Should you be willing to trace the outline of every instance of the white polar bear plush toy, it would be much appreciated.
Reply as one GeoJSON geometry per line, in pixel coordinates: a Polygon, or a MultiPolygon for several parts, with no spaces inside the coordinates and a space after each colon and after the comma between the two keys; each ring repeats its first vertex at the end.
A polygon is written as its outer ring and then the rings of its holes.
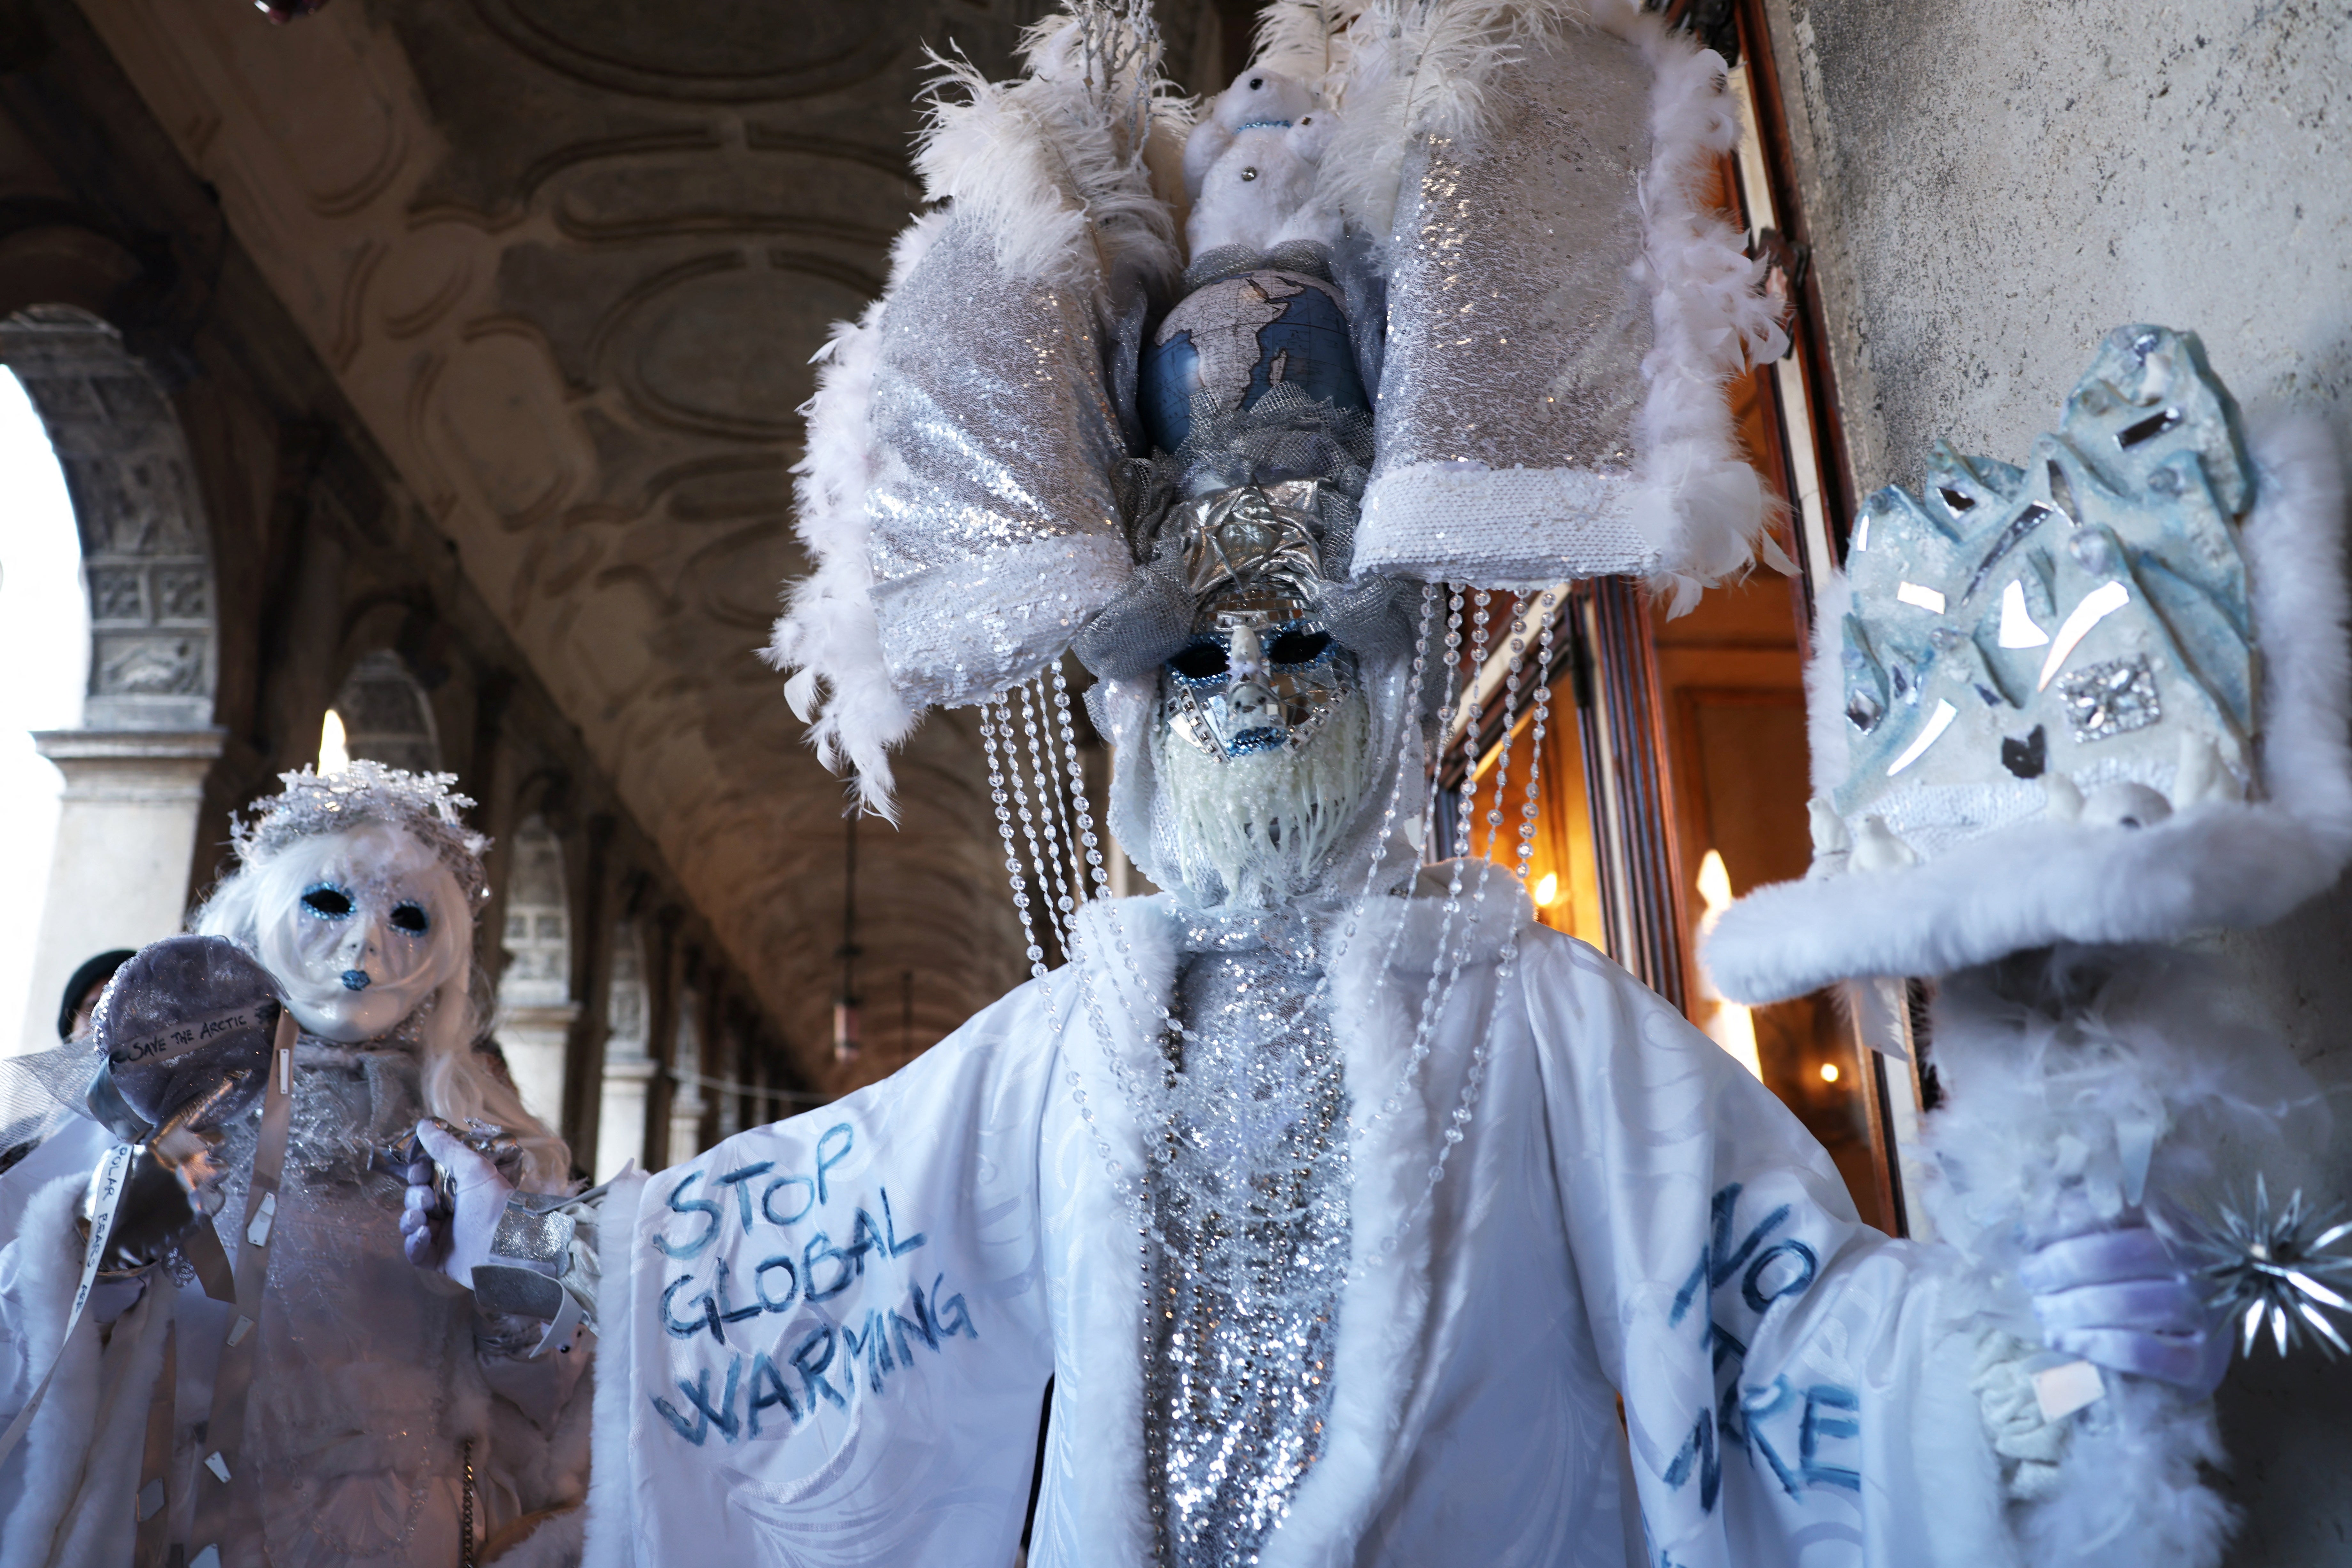
{"type": "Polygon", "coordinates": [[[1340,220],[1315,201],[1319,160],[1328,139],[1329,114],[1312,88],[1276,71],[1246,70],[1218,99],[1188,137],[1183,162],[1186,187],[1194,205],[1186,229],[1190,254],[1194,257],[1236,244],[1262,253],[1285,241],[1306,240],[1333,246],[1339,240],[1340,220]]]}

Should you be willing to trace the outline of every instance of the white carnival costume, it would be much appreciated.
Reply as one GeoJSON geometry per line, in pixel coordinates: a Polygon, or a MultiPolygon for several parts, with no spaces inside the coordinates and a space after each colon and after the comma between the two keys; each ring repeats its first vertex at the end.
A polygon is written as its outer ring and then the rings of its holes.
{"type": "Polygon", "coordinates": [[[236,840],[241,863],[196,917],[200,933],[146,949],[109,990],[83,1078],[110,1057],[117,1078],[130,1070],[129,1012],[158,1003],[205,1030],[220,1017],[199,993],[216,987],[223,953],[257,977],[258,1009],[275,1017],[272,990],[299,1028],[282,1076],[282,1165],[261,1207],[246,1191],[269,1138],[268,1111],[230,1115],[215,1131],[220,1249],[185,1231],[97,1292],[84,1322],[66,1335],[85,1246],[76,1228],[93,1165],[117,1134],[77,1117],[0,1181],[8,1239],[0,1251],[0,1379],[11,1414],[24,1406],[65,1341],[64,1358],[0,1477],[0,1563],[90,1566],[183,1562],[286,1568],[482,1562],[551,1565],[578,1560],[587,1457],[587,1352],[529,1359],[544,1325],[480,1313],[467,1295],[406,1261],[396,1226],[415,1123],[425,1114],[498,1126],[510,1176],[531,1189],[562,1189],[568,1157],[472,1049],[484,1016],[472,953],[485,841],[465,829],[447,776],[416,777],[361,761],[332,776],[293,773],[236,840]],[[206,1291],[206,1254],[261,1288],[206,1291]],[[179,985],[155,966],[195,962],[179,985]]]}
{"type": "MultiPolygon", "coordinates": [[[[1276,8],[1264,60],[1214,103],[1180,155],[1141,5],[1080,5],[1034,35],[1029,79],[938,109],[919,162],[941,210],[909,229],[886,299],[836,340],[813,415],[801,520],[818,566],[777,631],[794,699],[887,810],[886,751],[926,705],[982,704],[992,790],[1035,977],[887,1081],[566,1208],[499,1205],[502,1184],[446,1137],[425,1138],[457,1179],[450,1270],[486,1288],[538,1279],[548,1315],[588,1313],[602,1334],[589,1561],[1003,1568],[1021,1531],[1042,1394],[1054,1389],[1031,1562],[1060,1568],[1394,1565],[2022,1564],[2010,1500],[2075,1460],[2029,1391],[2041,1351],[1953,1249],[1893,1241],[1860,1224],[1832,1165],[1788,1112],[1726,1054],[1604,957],[1534,923],[1518,879],[1481,861],[1416,866],[1431,737],[1478,727],[1494,588],[1625,572],[1689,590],[1744,562],[1762,504],[1729,431],[1719,380],[1778,336],[1735,238],[1690,198],[1700,165],[1729,145],[1718,62],[1630,7],[1394,3],[1276,8]],[[1072,649],[1099,677],[1088,712],[1116,752],[1110,825],[1163,895],[1108,901],[1059,659],[1072,649]]],[[[2035,1238],[2031,1304],[2087,1335],[2091,1361],[2210,1388],[2203,1304],[2152,1235],[2124,1218],[2035,1238]]],[[[1502,736],[1512,736],[1530,641],[1548,648],[1550,618],[1531,612],[1509,629],[1502,736]]]]}

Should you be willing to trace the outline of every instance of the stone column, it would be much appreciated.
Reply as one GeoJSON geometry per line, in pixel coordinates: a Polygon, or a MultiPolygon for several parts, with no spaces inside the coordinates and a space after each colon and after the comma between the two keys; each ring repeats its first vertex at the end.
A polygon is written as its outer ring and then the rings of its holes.
{"type": "Polygon", "coordinates": [[[205,778],[224,747],[224,729],[186,730],[65,730],[36,733],[35,747],[62,771],[65,782],[21,1040],[42,1048],[54,1043],[55,1017],[62,987],[82,961],[108,948],[137,946],[180,932],[186,911],[205,778]]]}
{"type": "Polygon", "coordinates": [[[595,1181],[604,1182],[633,1160],[645,1166],[644,1132],[650,1085],[656,1065],[645,1054],[621,1054],[616,1048],[604,1061],[601,1089],[601,1113],[593,1173],[595,1181]]]}
{"type": "Polygon", "coordinates": [[[595,1181],[604,1182],[632,1160],[644,1164],[647,1103],[656,1065],[649,1052],[649,1000],[640,929],[635,921],[622,924],[611,942],[611,965],[607,993],[607,1030],[602,1066],[597,1135],[592,1168],[595,1181]]]}
{"type": "Polygon", "coordinates": [[[525,1108],[551,1128],[561,1128],[565,1083],[568,1046],[580,1009],[577,1003],[566,1002],[538,1005],[501,1004],[496,1035],[525,1108]]]}
{"type": "Polygon", "coordinates": [[[618,900],[610,847],[617,826],[614,818],[601,814],[590,818],[581,844],[579,875],[566,879],[572,892],[572,995],[582,999],[567,1041],[562,1124],[578,1165],[593,1169],[596,1162],[603,1103],[601,1079],[609,1042],[614,925],[609,912],[618,900]]]}
{"type": "Polygon", "coordinates": [[[681,994],[675,1016],[676,1033],[672,1057],[673,1088],[669,1108],[667,1160],[673,1165],[691,1158],[704,1147],[700,1129],[707,1108],[698,1076],[704,1071],[702,1045],[702,1001],[691,987],[681,994]]]}

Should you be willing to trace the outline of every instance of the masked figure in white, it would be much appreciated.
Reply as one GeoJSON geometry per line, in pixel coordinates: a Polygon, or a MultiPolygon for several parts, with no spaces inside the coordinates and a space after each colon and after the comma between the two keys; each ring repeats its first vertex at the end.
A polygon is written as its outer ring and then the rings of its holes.
{"type": "MultiPolygon", "coordinates": [[[[224,1248],[207,1248],[167,1214],[138,1214],[135,1185],[114,1228],[118,1239],[83,1322],[5,1471],[0,1561],[12,1564],[196,1561],[287,1567],[351,1563],[560,1563],[577,1559],[587,1454],[587,1347],[530,1359],[546,1325],[480,1311],[468,1293],[408,1264],[397,1227],[418,1120],[436,1116],[495,1155],[506,1177],[528,1191],[564,1191],[569,1157],[477,1049],[488,992],[473,959],[485,841],[465,827],[447,776],[414,776],[362,761],[329,777],[296,772],[236,835],[240,865],[194,917],[198,937],[157,945],[125,967],[100,1009],[98,1042],[113,1041],[111,1074],[131,1074],[128,1015],[141,1006],[203,1011],[201,998],[171,995],[171,962],[213,957],[179,989],[198,992],[241,950],[297,1025],[279,1085],[285,1124],[272,1155],[268,1113],[253,1104],[212,1124],[181,1181],[195,1228],[215,1228],[224,1248]],[[259,1265],[257,1292],[202,1278],[206,1252],[244,1274],[259,1265]],[[258,1167],[270,1184],[265,1221],[246,1190],[258,1167]]],[[[7,1176],[13,1227],[0,1266],[11,1409],[23,1406],[55,1354],[84,1254],[74,1223],[104,1131],[84,1122],[58,1133],[7,1176]]],[[[116,1130],[170,1159],[171,1124],[151,1135],[134,1123],[116,1130]]]]}
{"type": "MultiPolygon", "coordinates": [[[[1744,555],[1759,502],[1727,434],[1715,356],[1774,336],[1733,236],[1686,204],[1693,167],[1725,146],[1718,63],[1630,9],[1603,32],[1542,7],[1400,6],[1280,11],[1266,61],[1213,104],[1182,155],[1136,8],[1094,5],[1040,29],[1029,79],[940,111],[921,167],[950,210],[918,221],[882,306],[838,337],[813,418],[802,528],[820,563],[778,632],[796,697],[887,807],[884,751],[926,703],[982,703],[989,773],[1036,976],[890,1079],[556,1215],[594,1228],[548,1246],[489,1167],[437,1133],[426,1139],[457,1178],[448,1270],[480,1285],[539,1269],[550,1314],[587,1313],[602,1337],[591,1562],[1003,1566],[1022,1529],[1042,1391],[1054,1392],[1030,1562],[1063,1568],[1228,1565],[2011,1563],[2011,1494],[2068,1459],[2066,1429],[2035,1413],[2027,1375],[2047,1352],[2023,1291],[2004,1317],[1950,1257],[1864,1227],[1828,1158],[1753,1077],[1605,957],[1535,924],[1518,879],[1485,861],[1420,865],[1431,739],[1519,695],[1526,669],[1481,698],[1465,683],[1504,644],[1473,581],[1549,584],[1583,570],[1706,578],[1744,555]],[[1109,829],[1163,894],[1108,901],[1058,660],[1070,648],[1099,676],[1088,710],[1115,751],[1109,829]],[[1557,207],[1494,211],[1498,187],[1557,207]]],[[[2196,1385],[2214,1375],[2201,1303],[2150,1232],[2126,1224],[2092,1238],[2041,1237],[2025,1271],[2067,1360],[2196,1385]]]]}

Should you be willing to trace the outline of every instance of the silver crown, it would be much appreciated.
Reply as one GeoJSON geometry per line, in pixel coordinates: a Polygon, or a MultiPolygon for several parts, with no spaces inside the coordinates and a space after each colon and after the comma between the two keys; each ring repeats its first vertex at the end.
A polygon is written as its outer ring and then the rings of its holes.
{"type": "Polygon", "coordinates": [[[309,767],[280,774],[282,792],[253,801],[251,823],[232,815],[230,838],[242,864],[260,864],[297,840],[374,821],[402,827],[433,848],[456,878],[470,904],[478,904],[488,895],[484,859],[491,841],[467,825],[462,813],[477,802],[452,789],[458,779],[453,773],[414,773],[366,759],[355,759],[337,771],[320,776],[309,767]]]}

